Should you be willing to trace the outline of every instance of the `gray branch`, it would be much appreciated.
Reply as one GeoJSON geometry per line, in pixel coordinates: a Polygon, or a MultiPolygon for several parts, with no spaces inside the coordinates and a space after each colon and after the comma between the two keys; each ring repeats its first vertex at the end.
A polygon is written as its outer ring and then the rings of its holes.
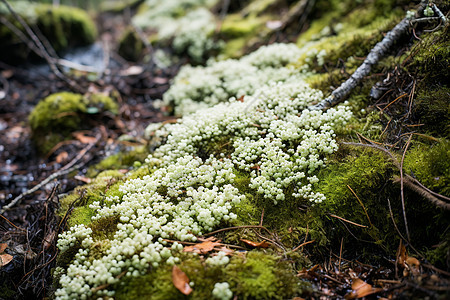
{"type": "MultiPolygon", "coordinates": [[[[411,19],[405,18],[390,31],[386,35],[381,42],[377,43],[367,56],[362,65],[358,67],[356,71],[343,83],[337,89],[332,92],[330,96],[315,105],[308,107],[309,110],[325,110],[336,105],[344,100],[347,95],[370,73],[372,66],[378,63],[380,59],[384,57],[396,41],[407,32],[411,25],[411,19]]],[[[423,11],[423,2],[418,12],[423,11]]]]}

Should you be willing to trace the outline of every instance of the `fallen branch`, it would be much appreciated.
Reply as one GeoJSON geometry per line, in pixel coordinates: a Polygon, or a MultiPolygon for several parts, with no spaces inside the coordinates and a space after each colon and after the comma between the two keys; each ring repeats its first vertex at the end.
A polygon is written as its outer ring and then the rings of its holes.
{"type": "Polygon", "coordinates": [[[80,159],[97,143],[100,137],[97,137],[96,142],[90,144],[79,152],[79,154],[71,161],[62,168],[48,177],[44,180],[32,188],[21,194],[12,200],[9,204],[5,206],[0,210],[0,215],[9,210],[20,202],[24,197],[33,193],[54,179],[67,174],[77,169],[84,164],[77,164],[80,159]]]}
{"type": "MultiPolygon", "coordinates": [[[[343,83],[331,93],[331,95],[315,105],[308,107],[309,110],[325,110],[336,105],[344,100],[344,99],[371,71],[372,66],[378,63],[380,59],[384,57],[394,44],[394,43],[410,29],[412,20],[405,16],[391,31],[389,31],[381,42],[377,43],[367,56],[362,65],[358,67],[356,71],[343,83]]],[[[423,2],[418,10],[421,12],[425,6],[423,2]]]]}

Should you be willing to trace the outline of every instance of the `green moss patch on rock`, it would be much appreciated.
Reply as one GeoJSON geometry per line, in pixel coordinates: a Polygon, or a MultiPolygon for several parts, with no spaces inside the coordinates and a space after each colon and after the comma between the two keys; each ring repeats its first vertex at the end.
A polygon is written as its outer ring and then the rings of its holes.
{"type": "MultiPolygon", "coordinates": [[[[64,6],[62,5],[57,7],[45,4],[38,4],[25,1],[16,1],[11,3],[12,7],[20,16],[26,20],[31,28],[36,27],[48,40],[53,48],[58,52],[64,51],[71,47],[86,45],[91,43],[95,40],[97,33],[95,25],[90,16],[84,11],[78,8],[64,6]]],[[[3,24],[0,24],[0,60],[11,63],[23,62],[28,58],[31,51],[28,47],[13,31],[3,24]],[[14,47],[14,51],[10,50],[14,47]]],[[[0,11],[5,18],[22,32],[26,32],[23,27],[10,13],[6,6],[0,2],[0,11]]],[[[33,53],[32,57],[36,57],[33,53]]]]}
{"type": "Polygon", "coordinates": [[[34,140],[40,153],[46,153],[59,142],[69,138],[71,133],[75,131],[90,128],[95,124],[95,120],[101,113],[108,112],[117,115],[118,109],[116,102],[107,96],[96,94],[85,96],[68,92],[62,92],[53,94],[40,101],[33,110],[29,117],[29,121],[32,131],[34,140]]]}

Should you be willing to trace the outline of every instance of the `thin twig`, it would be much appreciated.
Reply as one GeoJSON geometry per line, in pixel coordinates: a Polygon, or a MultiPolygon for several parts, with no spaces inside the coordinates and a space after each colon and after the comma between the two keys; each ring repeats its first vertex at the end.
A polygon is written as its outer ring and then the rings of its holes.
{"type": "Polygon", "coordinates": [[[266,227],[258,225],[246,225],[244,226],[239,226],[224,228],[208,233],[207,233],[202,236],[204,237],[210,236],[221,232],[232,230],[250,228],[260,228],[266,230],[269,234],[270,232],[266,227]]]}
{"type": "Polygon", "coordinates": [[[359,224],[345,219],[336,215],[332,214],[329,214],[330,216],[338,219],[353,225],[364,228],[366,228],[369,226],[359,224]]]}
{"type": "Polygon", "coordinates": [[[393,104],[400,99],[408,95],[409,94],[405,93],[398,97],[394,100],[391,102],[380,111],[383,111],[389,107],[389,106],[393,104]]]}
{"type": "MultiPolygon", "coordinates": [[[[423,197],[428,200],[433,204],[446,210],[450,210],[450,203],[447,203],[439,199],[427,191],[428,189],[419,186],[415,184],[410,180],[411,176],[406,176],[403,180],[404,185],[406,186],[423,197]]],[[[400,181],[400,178],[396,177],[398,178],[394,178],[394,182],[400,181]]]]}
{"type": "Polygon", "coordinates": [[[340,273],[341,261],[342,257],[343,243],[343,237],[341,239],[340,250],[339,259],[338,266],[338,270],[340,273]]]}
{"type": "Polygon", "coordinates": [[[359,203],[362,207],[365,213],[370,225],[373,226],[373,225],[368,214],[366,209],[364,205],[360,199],[357,195],[349,185],[347,185],[347,186],[355,197],[356,197],[359,203]]]}
{"type": "Polygon", "coordinates": [[[255,234],[260,238],[268,242],[269,242],[278,247],[281,249],[286,253],[286,248],[282,245],[276,241],[265,237],[259,233],[255,231],[255,234]]]}
{"type": "Polygon", "coordinates": [[[434,3],[432,6],[433,11],[434,11],[438,16],[442,21],[444,25],[446,25],[448,21],[448,20],[445,16],[434,3]]]}
{"type": "Polygon", "coordinates": [[[404,193],[403,174],[403,167],[404,159],[412,138],[412,133],[409,137],[403,153],[400,165],[400,179],[401,195],[401,199],[403,215],[405,226],[406,233],[408,241],[409,242],[410,241],[410,237],[407,219],[406,214],[405,204],[404,193]]]}
{"type": "Polygon", "coordinates": [[[25,229],[19,227],[14,224],[9,220],[7,218],[0,214],[0,218],[1,217],[8,223],[14,227],[18,230],[23,231],[25,231],[25,229]]]}
{"type": "Polygon", "coordinates": [[[316,241],[314,240],[310,240],[312,241],[305,242],[301,244],[292,250],[292,252],[294,252],[308,244],[310,244],[316,241]]]}
{"type": "Polygon", "coordinates": [[[391,204],[389,198],[387,198],[389,211],[390,212],[390,216],[393,223],[394,227],[396,230],[401,239],[405,240],[406,241],[407,241],[401,233],[395,221],[394,216],[392,210],[391,204]]]}
{"type": "MultiPolygon", "coordinates": [[[[413,190],[417,192],[433,203],[439,206],[448,210],[450,206],[446,203],[436,198],[443,199],[450,202],[450,198],[440,194],[432,191],[426,187],[415,178],[407,174],[403,174],[407,181],[404,180],[404,183],[413,190]],[[436,197],[431,197],[433,195],[436,197]]],[[[368,144],[349,142],[343,142],[344,145],[357,146],[372,148],[379,150],[388,155],[391,160],[396,167],[400,170],[401,168],[400,164],[392,153],[386,149],[380,146],[373,144],[368,144]]]]}
{"type": "Polygon", "coordinates": [[[77,169],[83,165],[77,163],[98,141],[100,137],[97,137],[96,142],[90,144],[79,152],[79,154],[71,161],[59,170],[51,175],[41,182],[32,188],[21,194],[14,199],[7,205],[0,210],[0,215],[9,210],[20,202],[22,198],[33,193],[54,179],[67,174],[77,169]]]}

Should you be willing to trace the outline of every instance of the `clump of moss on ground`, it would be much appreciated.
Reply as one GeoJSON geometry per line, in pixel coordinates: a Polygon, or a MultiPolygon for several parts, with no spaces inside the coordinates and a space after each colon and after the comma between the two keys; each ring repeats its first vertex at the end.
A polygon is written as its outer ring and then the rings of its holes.
{"type": "Polygon", "coordinates": [[[94,214],[94,210],[88,207],[93,201],[103,201],[106,196],[109,195],[119,195],[118,186],[124,174],[118,171],[111,170],[109,171],[105,171],[101,173],[89,184],[78,187],[70,194],[61,199],[60,203],[59,214],[62,218],[68,213],[68,225],[71,226],[81,224],[89,225],[92,221],[91,218],[94,214]]]}
{"type": "Polygon", "coordinates": [[[145,146],[137,147],[130,151],[121,151],[118,153],[107,157],[95,165],[89,168],[87,172],[87,176],[93,178],[97,176],[101,172],[109,170],[128,169],[132,167],[139,167],[148,155],[148,151],[145,146]]]}
{"type": "MultiPolygon", "coordinates": [[[[54,6],[46,4],[38,4],[25,1],[16,1],[11,3],[13,8],[32,28],[37,27],[40,31],[49,41],[52,47],[58,52],[66,50],[70,47],[86,45],[94,42],[97,35],[96,26],[88,14],[84,11],[76,7],[58,6],[54,6]]],[[[6,26],[0,23],[0,60],[11,63],[23,62],[29,57],[30,51],[27,45],[6,26]],[[14,47],[14,51],[10,50],[14,47]]],[[[7,19],[10,22],[20,30],[24,31],[23,27],[10,13],[4,4],[0,2],[0,11],[7,19]]]]}
{"type": "Polygon", "coordinates": [[[91,95],[87,96],[66,92],[52,94],[38,103],[29,116],[29,120],[33,135],[33,139],[40,153],[48,153],[57,143],[69,138],[72,132],[83,129],[87,129],[95,124],[95,120],[101,113],[106,112],[117,114],[118,110],[118,106],[112,98],[102,95],[91,95]]]}

